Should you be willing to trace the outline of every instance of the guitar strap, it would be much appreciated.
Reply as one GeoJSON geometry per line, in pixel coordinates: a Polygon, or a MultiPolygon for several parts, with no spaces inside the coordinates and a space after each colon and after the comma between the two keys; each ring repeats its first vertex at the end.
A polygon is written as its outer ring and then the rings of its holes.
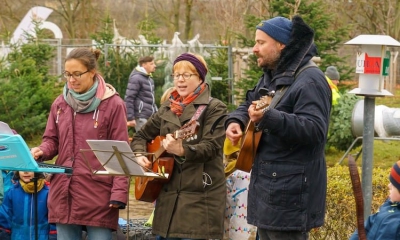
{"type": "MultiPolygon", "coordinates": [[[[199,106],[196,111],[192,117],[190,121],[194,120],[197,121],[207,106],[207,104],[203,104],[199,106]]],[[[182,164],[185,161],[184,158],[179,157],[175,157],[175,159],[178,163],[182,164]]],[[[213,98],[211,97],[209,97],[209,101],[210,103],[213,98]]]]}
{"type": "MultiPolygon", "coordinates": [[[[203,105],[200,105],[197,109],[195,113],[192,117],[191,120],[193,120],[197,121],[198,119],[199,118],[206,107],[208,105],[204,104],[201,104],[203,105]]],[[[209,99],[209,103],[212,99],[212,98],[211,96],[209,99]]]]}
{"type": "MultiPolygon", "coordinates": [[[[272,99],[271,103],[269,106],[270,108],[274,108],[277,105],[284,94],[289,87],[287,86],[284,87],[275,93],[275,95],[272,99]]],[[[311,60],[308,62],[301,68],[295,73],[294,81],[295,81],[299,74],[308,68],[314,67],[318,68],[318,66],[311,60]]]]}

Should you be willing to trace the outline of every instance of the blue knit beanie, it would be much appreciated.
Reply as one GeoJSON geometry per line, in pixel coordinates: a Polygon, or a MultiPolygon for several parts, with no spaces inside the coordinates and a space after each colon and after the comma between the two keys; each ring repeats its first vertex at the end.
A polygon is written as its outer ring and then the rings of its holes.
{"type": "Polygon", "coordinates": [[[267,20],[265,20],[259,23],[256,28],[263,31],[264,32],[272,38],[281,43],[285,45],[289,43],[290,36],[292,28],[292,23],[289,19],[282,17],[277,17],[267,20]]]}

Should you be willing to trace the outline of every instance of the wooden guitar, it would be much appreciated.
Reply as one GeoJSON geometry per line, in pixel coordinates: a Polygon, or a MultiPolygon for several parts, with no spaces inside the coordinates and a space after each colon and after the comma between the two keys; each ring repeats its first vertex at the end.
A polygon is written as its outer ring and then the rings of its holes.
{"type": "MultiPolygon", "coordinates": [[[[236,161],[235,168],[246,172],[250,172],[252,167],[255,155],[261,136],[262,132],[260,131],[255,132],[254,129],[255,127],[253,122],[249,121],[246,128],[245,133],[241,139],[241,146],[238,157],[236,161]]],[[[258,110],[262,109],[270,105],[273,96],[267,95],[262,97],[261,97],[255,107],[257,111],[258,110]]]]}
{"type": "MultiPolygon", "coordinates": [[[[135,177],[135,198],[138,200],[148,202],[154,202],[157,198],[162,188],[163,184],[168,182],[172,173],[173,168],[174,164],[174,157],[170,154],[168,154],[162,146],[162,140],[166,138],[163,136],[158,136],[151,142],[147,144],[147,150],[150,154],[147,156],[149,160],[153,162],[152,167],[152,171],[166,177],[167,178],[141,177],[135,177]]],[[[194,136],[198,132],[199,123],[195,120],[191,120],[179,129],[172,134],[175,139],[189,139],[194,136]]]]}

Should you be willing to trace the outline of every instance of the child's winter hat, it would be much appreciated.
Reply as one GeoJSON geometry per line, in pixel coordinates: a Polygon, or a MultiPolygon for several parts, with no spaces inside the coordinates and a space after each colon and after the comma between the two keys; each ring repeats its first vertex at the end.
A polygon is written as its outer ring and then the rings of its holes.
{"type": "Polygon", "coordinates": [[[400,161],[398,161],[392,166],[390,174],[389,179],[393,186],[400,190],[400,161]]]}

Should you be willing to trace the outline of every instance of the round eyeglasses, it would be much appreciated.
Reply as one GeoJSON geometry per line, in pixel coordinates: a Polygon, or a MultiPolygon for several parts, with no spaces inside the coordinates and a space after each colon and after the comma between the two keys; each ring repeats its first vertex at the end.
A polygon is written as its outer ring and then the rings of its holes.
{"type": "Polygon", "coordinates": [[[184,80],[188,80],[192,77],[190,76],[197,75],[197,74],[184,73],[182,73],[184,74],[171,74],[171,78],[172,76],[174,80],[179,80],[179,79],[181,76],[184,80]]]}
{"type": "Polygon", "coordinates": [[[76,72],[72,73],[72,74],[66,71],[64,71],[63,75],[66,79],[70,79],[71,75],[74,79],[80,79],[82,75],[89,72],[89,70],[86,70],[88,71],[82,73],[78,72],[76,72]]]}

